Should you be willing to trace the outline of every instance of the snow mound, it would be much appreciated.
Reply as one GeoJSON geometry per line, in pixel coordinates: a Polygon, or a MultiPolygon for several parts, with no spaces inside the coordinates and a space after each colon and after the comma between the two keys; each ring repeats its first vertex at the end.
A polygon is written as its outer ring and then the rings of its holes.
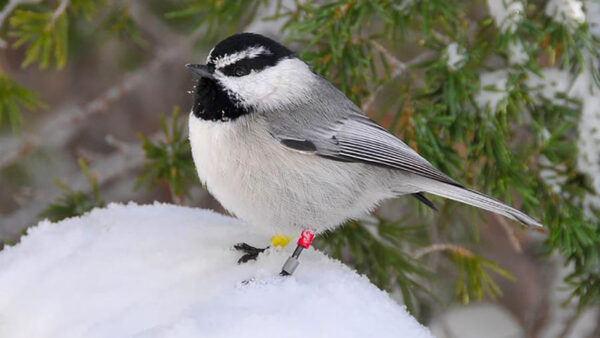
{"type": "Polygon", "coordinates": [[[242,241],[260,246],[268,244],[268,235],[260,233],[238,220],[204,210],[160,204],[143,206],[110,204],[106,209],[97,209],[82,217],[69,219],[55,224],[44,221],[29,230],[18,245],[5,248],[0,254],[0,337],[312,337],[432,337],[430,333],[387,295],[347,267],[314,250],[305,250],[301,257],[301,265],[292,277],[278,277],[282,264],[294,248],[293,244],[282,250],[271,250],[260,256],[258,261],[241,265],[235,264],[240,255],[230,247],[242,241]]]}

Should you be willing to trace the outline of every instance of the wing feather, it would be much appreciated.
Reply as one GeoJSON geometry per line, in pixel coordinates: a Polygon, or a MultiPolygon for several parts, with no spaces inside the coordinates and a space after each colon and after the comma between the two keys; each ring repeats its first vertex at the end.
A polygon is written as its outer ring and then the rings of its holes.
{"type": "MultiPolygon", "coordinates": [[[[316,155],[346,161],[361,162],[401,170],[435,180],[457,186],[463,186],[438,170],[406,144],[391,134],[386,130],[365,116],[356,113],[352,113],[328,126],[323,126],[306,132],[308,136],[301,138],[306,142],[313,143],[316,155]]],[[[298,136],[284,136],[280,135],[276,137],[284,144],[291,145],[285,140],[290,139],[298,140],[298,136]]]]}

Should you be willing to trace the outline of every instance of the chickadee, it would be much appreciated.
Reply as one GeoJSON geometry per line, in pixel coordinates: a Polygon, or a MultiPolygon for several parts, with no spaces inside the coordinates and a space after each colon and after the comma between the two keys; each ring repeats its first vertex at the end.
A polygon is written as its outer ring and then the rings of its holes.
{"type": "MultiPolygon", "coordinates": [[[[303,230],[304,246],[310,245],[311,234],[334,229],[345,221],[364,215],[385,199],[411,194],[429,206],[433,206],[422,193],[430,193],[481,208],[504,216],[528,226],[542,226],[537,220],[488,196],[465,187],[440,171],[403,142],[370,119],[350,100],[327,80],[312,71],[310,67],[285,46],[259,34],[244,33],[231,36],[220,42],[209,52],[206,65],[192,64],[185,65],[199,77],[194,93],[194,102],[189,121],[189,134],[193,157],[199,177],[214,197],[233,214],[253,225],[265,227],[273,233],[297,233],[303,230]]],[[[259,250],[242,244],[239,248],[248,252],[247,258],[254,258],[259,250]]]]}

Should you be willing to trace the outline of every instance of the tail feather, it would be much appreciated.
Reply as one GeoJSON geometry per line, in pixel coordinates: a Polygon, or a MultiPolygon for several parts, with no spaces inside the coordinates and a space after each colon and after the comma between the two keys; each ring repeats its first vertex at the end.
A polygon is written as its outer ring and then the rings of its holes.
{"type": "Polygon", "coordinates": [[[417,193],[413,193],[412,196],[431,209],[437,212],[438,210],[434,203],[430,200],[421,192],[417,193]]]}
{"type": "Polygon", "coordinates": [[[514,220],[527,226],[535,227],[539,227],[543,226],[540,222],[524,213],[482,193],[466,188],[452,185],[428,179],[418,183],[418,188],[423,191],[474,206],[486,210],[499,214],[514,220]]]}

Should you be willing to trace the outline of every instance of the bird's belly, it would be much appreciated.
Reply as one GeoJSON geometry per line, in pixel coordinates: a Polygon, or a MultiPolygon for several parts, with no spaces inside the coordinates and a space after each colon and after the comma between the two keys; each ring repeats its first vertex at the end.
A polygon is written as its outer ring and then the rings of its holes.
{"type": "Polygon", "coordinates": [[[238,217],[253,225],[267,227],[272,232],[290,232],[305,228],[317,231],[333,228],[346,219],[356,217],[368,211],[381,199],[389,196],[382,196],[382,189],[370,191],[369,175],[364,175],[365,166],[332,161],[312,155],[303,154],[287,149],[270,136],[265,128],[261,127],[259,122],[253,124],[239,119],[228,123],[203,121],[190,117],[190,138],[194,160],[200,178],[214,197],[227,209],[238,217]]]}

